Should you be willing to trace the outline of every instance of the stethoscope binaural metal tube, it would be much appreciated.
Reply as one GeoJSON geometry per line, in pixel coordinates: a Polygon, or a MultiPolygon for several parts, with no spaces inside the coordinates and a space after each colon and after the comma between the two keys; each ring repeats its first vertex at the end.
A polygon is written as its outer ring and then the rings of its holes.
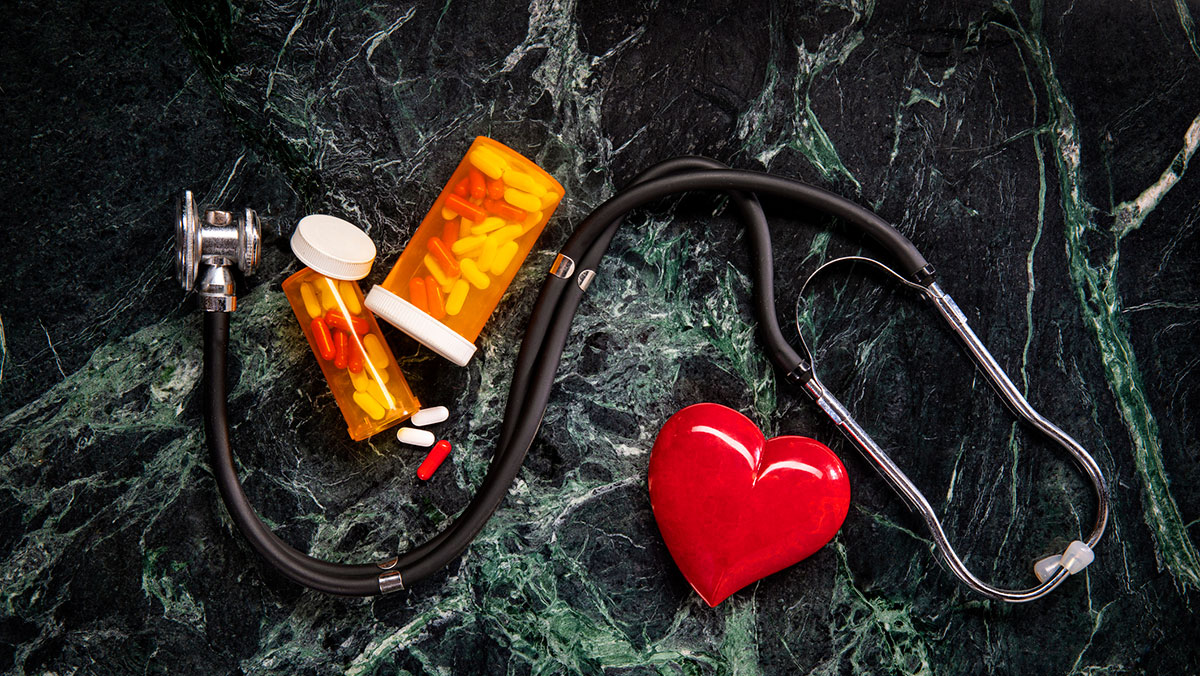
{"type": "MultiPolygon", "coordinates": [[[[969,325],[967,318],[949,295],[934,281],[924,284],[912,283],[879,261],[861,256],[849,256],[826,262],[809,276],[800,292],[801,299],[809,282],[822,271],[836,264],[849,261],[869,263],[884,271],[901,283],[920,292],[930,301],[961,341],[967,352],[997,394],[1011,411],[1068,451],[1092,484],[1097,497],[1096,516],[1092,530],[1086,542],[1077,542],[1072,545],[1090,555],[1102,536],[1107,524],[1110,496],[1106,480],[1094,459],[1077,441],[1044,417],[1031,406],[969,325]]],[[[921,516],[932,536],[937,550],[953,574],[969,587],[993,599],[1015,603],[1032,601],[1045,596],[1074,571],[1061,566],[1048,566],[1054,571],[1035,587],[1022,590],[1007,590],[987,584],[972,574],[951,545],[935,511],[918,488],[854,418],[850,411],[829,391],[816,375],[816,365],[808,346],[803,344],[813,371],[813,378],[802,386],[817,405],[889,482],[906,503],[921,516]]]]}

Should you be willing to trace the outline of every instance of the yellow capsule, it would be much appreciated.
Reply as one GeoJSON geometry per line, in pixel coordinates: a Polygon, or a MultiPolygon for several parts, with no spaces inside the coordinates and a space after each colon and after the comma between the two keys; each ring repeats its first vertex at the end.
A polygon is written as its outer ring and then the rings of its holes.
{"type": "Polygon", "coordinates": [[[425,254],[423,261],[426,267],[440,286],[446,286],[453,282],[453,278],[447,275],[438,264],[431,254],[425,254]]]}
{"type": "Polygon", "coordinates": [[[558,203],[562,196],[563,195],[553,190],[550,190],[540,198],[540,209],[544,210],[548,210],[558,203]]]}
{"type": "Polygon", "coordinates": [[[367,390],[370,381],[365,371],[356,372],[350,371],[350,378],[356,391],[362,392],[367,390]]]}
{"type": "Polygon", "coordinates": [[[321,282],[314,284],[317,288],[321,303],[321,307],[326,311],[339,308],[337,291],[333,286],[336,282],[327,278],[322,278],[321,282]]]}
{"type": "Polygon", "coordinates": [[[474,286],[479,289],[486,289],[490,284],[490,279],[487,274],[483,273],[473,259],[465,259],[460,263],[463,276],[474,286]]]}
{"type": "Polygon", "coordinates": [[[523,226],[519,225],[510,225],[500,229],[490,234],[488,238],[496,241],[498,245],[502,245],[515,239],[523,233],[523,226]]]}
{"type": "Polygon", "coordinates": [[[487,238],[484,236],[473,236],[461,238],[457,240],[451,245],[451,249],[454,254],[461,256],[468,255],[482,247],[487,238]]]}
{"type": "Polygon", "coordinates": [[[448,221],[452,220],[458,217],[457,213],[445,207],[441,208],[441,213],[443,220],[448,221]]]}
{"type": "Polygon", "coordinates": [[[370,333],[363,337],[363,346],[367,357],[374,367],[381,370],[386,368],[389,362],[387,355],[379,339],[376,335],[370,333]]]}
{"type": "Polygon", "coordinates": [[[507,188],[504,193],[504,200],[510,204],[526,211],[536,211],[542,209],[542,201],[535,196],[523,191],[512,188],[507,188]]]}
{"type": "Polygon", "coordinates": [[[390,377],[389,373],[391,373],[386,369],[377,370],[379,378],[378,379],[380,383],[386,385],[389,381],[390,377]]]}
{"type": "Polygon", "coordinates": [[[396,408],[396,398],[389,390],[380,383],[372,381],[368,391],[375,400],[389,410],[396,408]]]}
{"type": "Polygon", "coordinates": [[[461,279],[456,281],[446,300],[445,309],[448,315],[453,316],[458,315],[463,306],[469,291],[470,286],[467,281],[461,279]]]}
{"type": "Polygon", "coordinates": [[[543,216],[543,211],[533,211],[535,212],[530,212],[522,225],[522,235],[528,232],[541,223],[543,216]]]}
{"type": "Polygon", "coordinates": [[[480,146],[474,149],[468,155],[468,161],[483,173],[493,179],[501,179],[507,165],[506,160],[485,147],[480,146]]]}
{"type": "Polygon", "coordinates": [[[323,310],[312,285],[304,281],[300,287],[302,301],[311,320],[323,316],[323,310]]]}
{"type": "Polygon", "coordinates": [[[528,174],[510,168],[504,172],[502,179],[504,183],[510,187],[529,193],[540,198],[547,192],[546,188],[528,174]]]}
{"type": "Polygon", "coordinates": [[[517,243],[513,241],[509,241],[500,247],[492,263],[491,269],[491,273],[498,276],[505,272],[513,260],[519,248],[517,243]]]}
{"type": "Polygon", "coordinates": [[[490,269],[498,251],[499,247],[499,242],[492,237],[488,237],[476,262],[477,269],[486,271],[490,269]]]}
{"type": "Polygon", "coordinates": [[[479,225],[474,226],[470,229],[473,235],[480,235],[489,233],[504,227],[506,223],[503,218],[495,217],[488,217],[482,221],[479,225]]]}
{"type": "Polygon", "coordinates": [[[372,395],[362,391],[356,391],[353,395],[353,400],[368,416],[374,420],[379,420],[383,418],[386,412],[384,408],[372,395]]]}
{"type": "Polygon", "coordinates": [[[343,301],[344,301],[348,310],[353,314],[362,314],[362,306],[358,298],[356,291],[354,282],[346,280],[342,280],[338,284],[339,291],[343,301]]]}

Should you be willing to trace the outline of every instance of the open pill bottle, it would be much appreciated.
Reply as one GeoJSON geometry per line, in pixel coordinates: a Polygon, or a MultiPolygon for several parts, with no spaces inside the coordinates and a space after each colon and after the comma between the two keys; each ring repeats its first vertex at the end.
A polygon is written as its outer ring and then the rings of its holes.
{"type": "Polygon", "coordinates": [[[562,186],[540,167],[507,146],[486,137],[477,136],[383,283],[372,288],[365,303],[374,313],[457,365],[466,365],[477,350],[474,342],[565,193],[562,186]]]}
{"type": "Polygon", "coordinates": [[[300,221],[291,240],[292,252],[307,266],[284,281],[282,287],[344,417],[351,437],[357,442],[405,420],[420,409],[373,316],[367,311],[358,281],[369,273],[376,253],[375,245],[363,231],[347,221],[328,215],[308,215],[300,221]]]}

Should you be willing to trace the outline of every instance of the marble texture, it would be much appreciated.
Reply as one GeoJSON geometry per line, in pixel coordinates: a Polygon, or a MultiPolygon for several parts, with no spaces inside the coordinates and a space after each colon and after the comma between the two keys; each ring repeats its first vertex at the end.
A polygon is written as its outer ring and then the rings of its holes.
{"type": "MultiPolygon", "coordinates": [[[[203,4],[172,0],[164,4],[51,2],[5,7],[7,39],[0,49],[4,195],[0,305],[0,671],[15,673],[487,674],[1046,674],[1195,673],[1199,668],[1200,509],[1196,327],[1200,321],[1200,177],[1187,170],[1200,141],[1200,7],[1193,2],[910,3],[843,0],[793,3],[393,3],[297,0],[203,4]],[[1112,483],[1114,512],[1094,566],[1044,600],[1019,607],[992,603],[968,591],[937,563],[924,529],[874,471],[769,365],[755,336],[743,239],[719,200],[695,195],[631,216],[580,309],[541,432],[507,500],[461,561],[407,593],[350,601],[301,590],[265,566],[235,532],[212,483],[200,422],[200,313],[173,281],[168,196],[188,186],[207,202],[255,207],[271,226],[260,271],[244,282],[232,332],[233,434],[246,488],[263,517],[290,543],[341,561],[384,557],[438,532],[467,502],[488,464],[520,335],[542,274],[575,223],[646,164],[684,152],[800,178],[853,198],[898,225],[927,256],[980,335],[1036,407],[1092,450],[1112,483]],[[430,483],[414,478],[422,455],[387,436],[352,444],[278,285],[298,268],[285,242],[299,216],[319,210],[360,222],[380,247],[370,282],[380,281],[474,135],[494,136],[540,163],[568,188],[565,201],[480,339],[478,357],[457,369],[393,330],[387,334],[419,397],[456,413],[440,431],[457,449],[430,483]],[[677,409],[704,400],[741,409],[771,435],[800,432],[831,444],[851,473],[852,508],[839,536],[816,555],[708,609],[672,565],[649,511],[644,475],[656,429],[677,409]]],[[[836,267],[797,303],[801,282],[824,259],[874,251],[818,215],[767,202],[776,252],[779,319],[814,342],[821,376],[927,493],[974,571],[1003,585],[1029,584],[1031,562],[1090,528],[1095,499],[1064,456],[1014,423],[927,307],[880,276],[836,267]]]]}

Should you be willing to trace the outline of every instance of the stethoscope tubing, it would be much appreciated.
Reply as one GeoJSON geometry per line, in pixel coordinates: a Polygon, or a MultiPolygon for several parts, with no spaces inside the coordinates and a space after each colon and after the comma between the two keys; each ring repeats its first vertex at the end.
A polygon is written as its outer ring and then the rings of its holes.
{"type": "MultiPolygon", "coordinates": [[[[747,231],[754,265],[755,312],[768,355],[796,384],[807,385],[815,378],[810,364],[793,349],[780,330],[775,311],[771,244],[766,218],[754,194],[773,195],[834,216],[880,246],[910,281],[928,289],[934,281],[932,268],[906,237],[877,215],[830,192],[794,180],[757,172],[732,170],[709,158],[681,157],[655,165],[637,177],[632,184],[603,203],[580,224],[558,254],[584,275],[548,275],[533,307],[515,366],[496,452],[479,492],[451,525],[425,543],[397,557],[377,563],[342,564],[316,559],[289,546],[265,526],[250,505],[237,479],[229,437],[226,404],[225,362],[229,327],[229,313],[207,312],[205,324],[205,376],[208,393],[206,423],[215,479],[236,526],[260,555],[292,581],[332,594],[366,596],[401,589],[435,573],[461,555],[502,502],[518,472],[540,426],[575,313],[589,283],[627,212],[664,197],[695,190],[717,190],[729,194],[747,231]]],[[[960,572],[950,561],[956,575],[980,591],[993,591],[964,569],[960,572]]],[[[1052,587],[1064,577],[1062,570],[1042,587],[1052,587]]],[[[1090,539],[1093,545],[1103,527],[1103,523],[1090,539]]],[[[935,533],[942,529],[934,516],[935,533]]]]}

